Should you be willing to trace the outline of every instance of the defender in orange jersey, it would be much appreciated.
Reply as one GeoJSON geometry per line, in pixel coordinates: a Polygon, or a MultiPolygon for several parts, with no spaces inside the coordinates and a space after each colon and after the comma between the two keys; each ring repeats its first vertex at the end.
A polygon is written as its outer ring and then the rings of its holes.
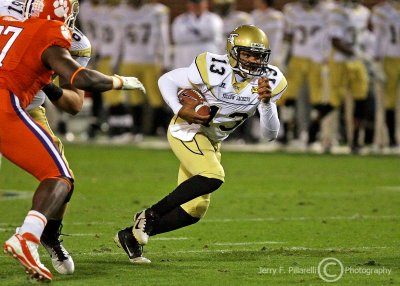
{"type": "MultiPolygon", "coordinates": [[[[38,251],[40,238],[48,219],[52,218],[57,214],[64,203],[70,199],[73,188],[73,178],[67,165],[60,153],[52,141],[51,136],[42,126],[34,121],[24,109],[30,104],[35,94],[41,89],[50,84],[53,74],[59,75],[63,80],[67,80],[73,88],[91,91],[104,91],[114,89],[140,89],[144,91],[143,85],[134,77],[108,76],[98,72],[81,67],[77,62],[73,60],[68,50],[71,43],[71,34],[78,9],[78,0],[27,0],[24,7],[25,20],[21,21],[9,16],[0,17],[0,152],[8,159],[37,178],[41,182],[33,195],[32,207],[18,231],[4,245],[4,251],[18,260],[33,279],[41,281],[51,281],[53,275],[40,261],[38,251]]],[[[47,95],[53,98],[57,97],[68,96],[62,89],[54,86],[47,90],[47,95]]]]}

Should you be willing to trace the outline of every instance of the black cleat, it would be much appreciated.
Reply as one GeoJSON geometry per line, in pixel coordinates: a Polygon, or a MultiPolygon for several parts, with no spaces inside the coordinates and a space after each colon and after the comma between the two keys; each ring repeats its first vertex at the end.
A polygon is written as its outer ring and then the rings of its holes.
{"type": "Polygon", "coordinates": [[[44,247],[50,256],[52,261],[52,265],[57,272],[61,274],[73,274],[75,269],[73,260],[71,256],[61,243],[63,241],[59,239],[60,234],[60,230],[56,235],[46,235],[44,232],[41,237],[41,243],[44,247]]]}
{"type": "Polygon", "coordinates": [[[148,259],[142,256],[143,252],[143,246],[140,245],[135,238],[132,233],[132,227],[129,227],[122,230],[118,231],[114,238],[114,242],[118,245],[117,246],[124,249],[128,256],[130,261],[135,264],[148,264],[152,262],[148,259]]]}
{"type": "Polygon", "coordinates": [[[134,223],[133,230],[132,232],[137,241],[140,245],[147,245],[150,234],[153,229],[154,225],[158,220],[158,216],[156,215],[152,209],[148,208],[148,209],[142,211],[138,213],[134,216],[134,223]]]}

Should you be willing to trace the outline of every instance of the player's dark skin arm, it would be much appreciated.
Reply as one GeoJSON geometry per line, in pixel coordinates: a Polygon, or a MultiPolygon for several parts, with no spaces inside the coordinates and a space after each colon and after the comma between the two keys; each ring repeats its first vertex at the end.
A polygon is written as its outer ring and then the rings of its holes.
{"type": "MultiPolygon", "coordinates": [[[[71,56],[68,50],[64,48],[57,46],[51,46],[42,53],[42,59],[43,63],[59,75],[61,80],[69,82],[71,78],[75,72],[80,66],[71,56]]],[[[78,89],[90,91],[98,91],[100,92],[110,90],[113,88],[113,81],[111,77],[103,74],[97,71],[88,69],[83,69],[77,73],[73,82],[73,86],[78,89]]]]}
{"type": "Polygon", "coordinates": [[[334,48],[340,51],[348,56],[350,56],[354,55],[354,53],[352,45],[349,44],[342,41],[341,39],[337,38],[332,38],[332,44],[334,48]]]}

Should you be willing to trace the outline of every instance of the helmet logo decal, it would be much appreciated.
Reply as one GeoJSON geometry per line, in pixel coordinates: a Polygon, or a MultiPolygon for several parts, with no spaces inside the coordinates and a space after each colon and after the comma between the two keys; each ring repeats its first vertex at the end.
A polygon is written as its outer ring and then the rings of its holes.
{"type": "Polygon", "coordinates": [[[236,33],[231,33],[229,36],[228,41],[229,39],[229,41],[232,45],[233,46],[234,46],[234,42],[235,38],[236,37],[240,36],[236,33]]]}
{"type": "Polygon", "coordinates": [[[67,0],[55,0],[53,4],[54,9],[54,13],[56,16],[61,18],[67,15],[69,9],[67,0]]]}

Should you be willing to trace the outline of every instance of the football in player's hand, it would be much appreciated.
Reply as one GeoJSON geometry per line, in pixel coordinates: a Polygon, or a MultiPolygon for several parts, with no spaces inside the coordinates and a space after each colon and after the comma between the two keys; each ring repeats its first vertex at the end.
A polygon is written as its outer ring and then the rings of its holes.
{"type": "Polygon", "coordinates": [[[206,116],[210,114],[210,108],[203,95],[197,91],[193,89],[183,89],[178,92],[178,98],[181,104],[184,106],[195,110],[199,115],[206,116]]]}

